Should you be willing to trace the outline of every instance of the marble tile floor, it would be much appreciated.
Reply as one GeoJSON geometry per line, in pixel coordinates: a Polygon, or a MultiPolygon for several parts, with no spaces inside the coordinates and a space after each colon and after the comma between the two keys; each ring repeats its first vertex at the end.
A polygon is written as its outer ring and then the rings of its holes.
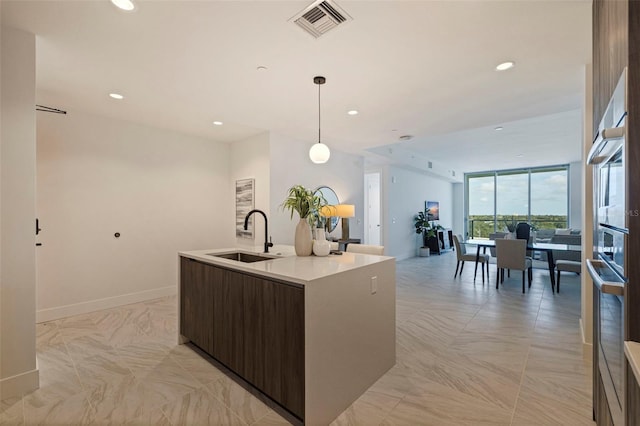
{"type": "MultiPolygon", "coordinates": [[[[580,280],[576,274],[563,274],[561,294],[551,295],[548,271],[535,269],[533,284],[529,292],[521,294],[520,274],[513,274],[499,290],[495,290],[495,267],[491,267],[490,283],[473,282],[473,266],[468,264],[461,277],[454,279],[455,253],[397,261],[397,364],[333,422],[337,425],[591,425],[591,361],[583,352],[579,327],[580,303],[580,280]]],[[[176,297],[169,297],[36,325],[41,387],[25,396],[0,401],[0,425],[72,425],[89,424],[142,425],[287,425],[285,420],[188,347],[176,344],[177,322],[176,297]]]]}

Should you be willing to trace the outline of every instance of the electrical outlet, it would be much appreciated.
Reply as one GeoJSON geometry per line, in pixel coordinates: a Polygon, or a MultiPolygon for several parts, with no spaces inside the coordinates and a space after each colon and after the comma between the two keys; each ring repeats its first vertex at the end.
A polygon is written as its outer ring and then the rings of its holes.
{"type": "Polygon", "coordinates": [[[373,276],[372,278],[371,276],[371,294],[376,294],[377,292],[378,287],[377,282],[377,276],[373,276]]]}

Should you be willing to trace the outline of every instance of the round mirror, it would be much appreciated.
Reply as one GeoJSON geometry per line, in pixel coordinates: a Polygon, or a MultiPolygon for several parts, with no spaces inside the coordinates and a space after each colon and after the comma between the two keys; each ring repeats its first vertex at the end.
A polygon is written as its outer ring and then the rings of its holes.
{"type": "MultiPolygon", "coordinates": [[[[313,192],[316,194],[320,193],[325,199],[328,205],[335,205],[339,204],[339,200],[335,192],[330,187],[324,186],[320,186],[313,192]]],[[[325,226],[328,232],[332,232],[336,227],[339,221],[339,217],[329,217],[325,226]]]]}

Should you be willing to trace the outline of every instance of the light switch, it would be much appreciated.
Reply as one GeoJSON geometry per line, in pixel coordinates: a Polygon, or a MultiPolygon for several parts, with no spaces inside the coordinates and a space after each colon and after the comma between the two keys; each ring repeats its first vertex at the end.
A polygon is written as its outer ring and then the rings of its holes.
{"type": "Polygon", "coordinates": [[[372,278],[371,276],[371,294],[376,294],[378,286],[377,285],[377,276],[373,276],[372,278]]]}

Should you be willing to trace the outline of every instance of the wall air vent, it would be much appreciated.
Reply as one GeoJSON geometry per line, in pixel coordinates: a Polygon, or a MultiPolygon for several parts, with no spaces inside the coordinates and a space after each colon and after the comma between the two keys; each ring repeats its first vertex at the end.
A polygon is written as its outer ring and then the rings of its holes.
{"type": "Polygon", "coordinates": [[[318,38],[339,25],[352,20],[353,19],[334,2],[330,0],[317,0],[291,19],[299,26],[314,37],[318,38]]]}

